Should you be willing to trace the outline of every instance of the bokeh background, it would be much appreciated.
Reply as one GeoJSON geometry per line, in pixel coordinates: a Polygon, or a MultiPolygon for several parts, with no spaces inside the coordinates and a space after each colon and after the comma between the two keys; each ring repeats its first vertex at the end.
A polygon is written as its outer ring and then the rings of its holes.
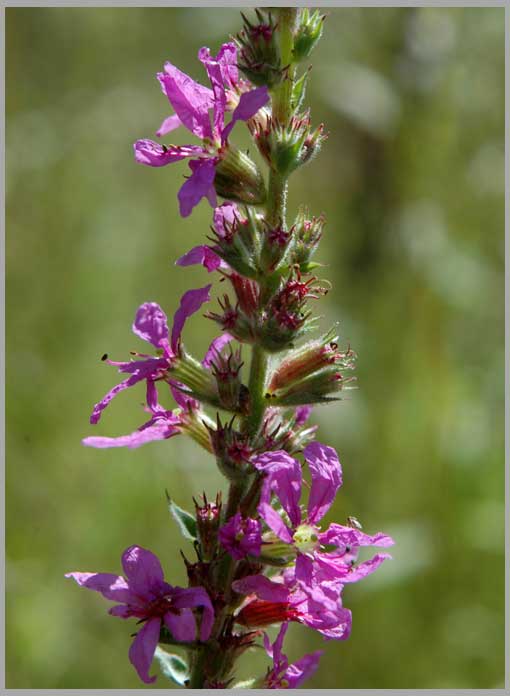
{"type": "MultiPolygon", "coordinates": [[[[329,220],[318,257],[335,288],[320,306],[323,329],[339,320],[341,336],[359,352],[359,389],[338,405],[314,411],[320,439],[338,448],[344,469],[344,487],[328,519],[357,515],[368,532],[383,530],[395,536],[394,559],[364,582],[346,589],[344,598],[354,615],[352,639],[344,643],[326,642],[305,627],[292,626],[288,649],[291,659],[319,646],[326,650],[321,669],[308,685],[317,688],[502,688],[504,676],[503,457],[504,352],[503,258],[504,238],[504,8],[330,8],[324,37],[314,54],[308,98],[315,124],[324,121],[330,136],[322,154],[292,178],[290,208],[306,202],[314,214],[325,212],[329,220]]],[[[188,220],[178,218],[176,194],[187,168],[178,164],[157,171],[134,164],[132,142],[152,135],[170,110],[154,76],[167,58],[201,81],[205,79],[195,54],[204,43],[214,50],[241,25],[236,9],[72,8],[8,8],[7,13],[7,591],[7,686],[11,688],[143,688],[126,657],[133,627],[106,615],[108,603],[63,578],[73,569],[119,572],[121,551],[133,542],[150,548],[161,557],[169,579],[176,584],[185,582],[178,548],[186,548],[167,514],[164,488],[184,507],[201,488],[212,495],[223,483],[210,458],[183,437],[133,450],[96,451],[82,447],[91,407],[118,378],[114,370],[99,361],[105,351],[118,360],[143,344],[129,331],[135,309],[142,301],[155,300],[172,315],[182,292],[210,281],[204,269],[175,268],[174,260],[206,236],[212,213],[204,202],[188,220]]],[[[129,432],[141,422],[143,391],[121,394],[94,433],[113,435],[129,432]]],[[[196,315],[186,327],[186,345],[200,356],[216,329],[196,315]]],[[[258,652],[246,660],[263,671],[266,660],[258,652]]],[[[170,688],[162,675],[155,687],[170,688]]],[[[249,146],[240,127],[236,137],[249,146]]]]}

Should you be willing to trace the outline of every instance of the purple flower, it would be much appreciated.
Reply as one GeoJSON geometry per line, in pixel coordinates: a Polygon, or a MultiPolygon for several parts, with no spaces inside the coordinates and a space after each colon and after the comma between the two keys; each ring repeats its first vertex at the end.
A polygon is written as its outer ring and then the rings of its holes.
{"type": "Polygon", "coordinates": [[[282,651],[284,638],[288,628],[289,623],[283,623],[275,640],[271,645],[268,635],[264,633],[264,646],[268,655],[273,661],[273,667],[266,676],[265,681],[266,688],[272,689],[289,688],[297,688],[309,677],[317,670],[319,661],[323,653],[321,650],[306,655],[294,663],[289,665],[287,656],[282,651]]]}
{"type": "Polygon", "coordinates": [[[341,596],[341,586],[327,587],[325,593],[318,585],[310,586],[297,583],[293,574],[284,574],[270,579],[263,575],[252,575],[233,582],[232,587],[239,594],[248,595],[248,600],[236,617],[237,622],[243,625],[252,627],[265,626],[286,621],[296,621],[316,630],[327,639],[347,639],[350,634],[352,620],[350,611],[342,607],[341,596]]]}
{"type": "MultiPolygon", "coordinates": [[[[114,387],[95,405],[90,418],[91,424],[97,424],[103,411],[117,394],[141,381],[147,381],[147,404],[155,408],[157,404],[157,394],[154,382],[161,380],[169,381],[168,372],[180,351],[181,335],[186,319],[199,310],[202,305],[210,299],[209,293],[211,285],[202,288],[189,290],[182,296],[179,307],[175,313],[171,336],[168,328],[166,315],[158,304],[152,302],[141,305],[137,311],[132,329],[137,336],[150,343],[157,349],[162,352],[162,356],[153,356],[142,354],[137,355],[139,359],[126,362],[118,362],[107,360],[108,364],[117,366],[120,373],[128,373],[129,377],[114,387]]],[[[150,427],[147,423],[143,428],[150,427]]]]}
{"type": "Polygon", "coordinates": [[[123,618],[136,617],[143,626],[137,633],[129,651],[129,658],[142,681],[149,683],[155,682],[156,676],[149,676],[149,670],[160,636],[162,625],[166,626],[175,640],[188,642],[197,639],[197,627],[193,609],[200,607],[202,616],[198,636],[202,642],[209,638],[214,620],[214,612],[209,596],[203,587],[196,587],[188,589],[172,586],[165,582],[163,572],[158,558],[152,552],[135,545],[125,550],[122,556],[122,561],[125,577],[107,573],[72,572],[65,575],[72,578],[80,585],[99,592],[107,599],[120,603],[108,610],[111,615],[123,618]]]}
{"type": "Polygon", "coordinates": [[[318,523],[328,511],[342,482],[341,467],[335,449],[313,441],[304,448],[304,456],[310,470],[312,479],[306,514],[303,519],[300,503],[302,483],[302,473],[300,463],[283,451],[268,452],[255,459],[253,463],[256,468],[266,474],[258,511],[270,529],[284,542],[293,546],[297,554],[295,572],[297,581],[309,587],[316,585],[321,579],[345,583],[356,581],[374,571],[390,555],[381,553],[354,569],[353,559],[358,548],[369,545],[387,547],[395,543],[390,537],[381,533],[371,536],[364,534],[361,530],[333,523],[325,532],[321,532],[318,523]],[[290,522],[290,527],[269,504],[272,491],[275,492],[290,522]]]}
{"type": "Polygon", "coordinates": [[[212,57],[208,48],[200,49],[198,57],[206,69],[212,89],[200,85],[169,62],[165,63],[164,72],[157,75],[163,92],[176,112],[164,121],[157,132],[158,138],[182,125],[202,141],[202,145],[163,146],[146,139],[137,141],[134,146],[136,161],[149,166],[162,166],[190,157],[189,165],[192,173],[178,193],[181,216],[186,217],[204,196],[212,206],[216,206],[216,194],[214,184],[216,166],[223,156],[226,142],[235,123],[240,120],[247,121],[270,99],[266,86],[238,94],[243,87],[239,79],[237,67],[237,49],[233,43],[222,44],[217,57],[212,57]],[[229,124],[225,126],[225,115],[228,110],[232,110],[233,102],[237,102],[229,124]]]}
{"type": "Polygon", "coordinates": [[[230,518],[226,524],[222,526],[219,532],[219,540],[223,546],[235,560],[239,560],[247,555],[255,556],[259,556],[262,541],[261,536],[261,521],[250,518],[243,518],[240,511],[230,518]]]}

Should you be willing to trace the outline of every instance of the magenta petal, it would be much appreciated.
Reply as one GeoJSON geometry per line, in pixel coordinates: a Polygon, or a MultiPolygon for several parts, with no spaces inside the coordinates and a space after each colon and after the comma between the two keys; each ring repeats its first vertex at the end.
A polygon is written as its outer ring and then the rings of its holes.
{"type": "Polygon", "coordinates": [[[152,683],[156,680],[155,676],[149,676],[149,671],[159,639],[161,622],[160,618],[155,617],[148,620],[137,634],[129,650],[129,658],[136,670],[140,678],[143,682],[148,684],[152,683]]]}
{"type": "Polygon", "coordinates": [[[322,627],[318,629],[325,639],[330,640],[346,640],[350,637],[352,626],[352,615],[350,610],[343,608],[339,612],[336,620],[337,622],[335,626],[331,627],[322,627]]]}
{"type": "Polygon", "coordinates": [[[255,556],[259,556],[262,542],[261,533],[261,521],[250,518],[243,518],[240,512],[236,512],[219,530],[219,539],[221,544],[235,560],[239,560],[248,555],[255,556]]]}
{"type": "MultiPolygon", "coordinates": [[[[157,167],[165,166],[174,162],[179,161],[194,154],[196,150],[185,147],[184,148],[176,147],[167,147],[148,139],[137,140],[134,145],[135,157],[137,162],[148,166],[157,167]]],[[[201,147],[196,149],[200,151],[201,147]]]]}
{"type": "Polygon", "coordinates": [[[258,509],[259,513],[271,530],[282,540],[287,543],[292,543],[292,533],[283,521],[279,514],[268,504],[263,502],[259,504],[258,509]]]}
{"type": "Polygon", "coordinates": [[[175,263],[179,266],[203,265],[207,270],[209,272],[216,270],[221,266],[228,267],[225,263],[209,246],[201,245],[193,248],[188,252],[179,258],[175,263]]]}
{"type": "Polygon", "coordinates": [[[392,559],[391,555],[387,554],[376,554],[373,558],[358,565],[353,567],[347,575],[342,578],[342,583],[351,583],[362,579],[373,573],[387,559],[392,559]]]}
{"type": "Polygon", "coordinates": [[[196,640],[196,621],[193,612],[189,609],[183,609],[177,614],[168,611],[164,616],[164,621],[173,636],[177,641],[190,642],[196,640]]]}
{"type": "Polygon", "coordinates": [[[314,581],[314,561],[309,556],[302,554],[298,554],[295,564],[295,578],[302,586],[306,587],[308,591],[313,593],[314,581]]]}
{"type": "Polygon", "coordinates": [[[391,559],[390,554],[377,554],[371,559],[356,566],[342,561],[342,557],[338,557],[328,554],[316,554],[315,559],[317,568],[318,576],[322,579],[348,584],[359,581],[372,573],[387,559],[391,559]]]}
{"type": "Polygon", "coordinates": [[[215,168],[216,164],[214,159],[201,159],[199,160],[189,160],[189,166],[192,171],[192,175],[188,178],[179,191],[178,196],[180,207],[180,213],[183,218],[189,216],[193,209],[200,201],[205,196],[214,207],[216,198],[213,182],[215,177],[215,168]]]}
{"type": "Polygon", "coordinates": [[[125,619],[133,617],[138,615],[138,613],[142,614],[144,612],[140,611],[138,612],[131,607],[127,605],[120,604],[112,607],[107,611],[110,615],[125,619]]]}
{"type": "Polygon", "coordinates": [[[214,133],[219,134],[223,127],[224,117],[226,106],[226,97],[222,71],[217,59],[211,57],[209,48],[203,47],[198,51],[198,57],[206,69],[213,90],[214,102],[214,133]]]}
{"type": "Polygon", "coordinates": [[[200,630],[200,640],[204,641],[208,639],[210,635],[214,621],[214,610],[208,594],[203,587],[197,587],[193,588],[175,588],[175,594],[173,598],[173,603],[176,609],[202,607],[202,616],[200,630]]]}
{"type": "Polygon", "coordinates": [[[165,313],[157,303],[152,302],[148,302],[143,304],[138,308],[132,328],[134,333],[144,340],[150,342],[154,347],[159,348],[163,340],[168,339],[168,333],[167,318],[165,313]]]}
{"type": "Polygon", "coordinates": [[[232,585],[233,589],[240,594],[245,595],[255,594],[259,599],[276,602],[286,602],[289,598],[289,590],[283,584],[274,582],[262,575],[252,575],[233,582],[232,585]]]}
{"type": "Polygon", "coordinates": [[[174,114],[164,120],[156,133],[157,137],[161,137],[181,126],[182,124],[177,114],[174,114]]]}
{"type": "Polygon", "coordinates": [[[304,450],[304,456],[310,468],[312,480],[308,506],[308,519],[312,524],[321,519],[331,507],[337,491],[342,484],[342,472],[336,451],[332,448],[315,441],[306,446],[304,450]]]}
{"type": "Polygon", "coordinates": [[[229,333],[224,333],[214,339],[211,343],[202,362],[202,365],[207,368],[211,367],[212,362],[217,354],[220,353],[223,348],[234,339],[229,333]]]}
{"type": "Polygon", "coordinates": [[[74,579],[79,585],[101,593],[107,599],[119,602],[133,602],[133,597],[129,589],[128,585],[123,577],[108,573],[72,572],[65,575],[65,577],[74,579]]]}
{"type": "Polygon", "coordinates": [[[182,124],[195,135],[201,139],[212,137],[209,110],[215,105],[212,91],[198,83],[167,61],[164,67],[165,72],[157,75],[163,90],[182,124]]]}
{"type": "Polygon", "coordinates": [[[279,662],[281,660],[283,653],[283,644],[284,640],[289,624],[288,622],[284,622],[281,626],[277,636],[272,646],[272,650],[270,655],[274,660],[275,662],[279,662]]]}
{"type": "Polygon", "coordinates": [[[97,424],[100,419],[102,411],[106,408],[115,396],[126,389],[147,378],[147,374],[143,369],[142,362],[138,363],[134,361],[130,363],[126,363],[127,367],[133,365],[133,372],[136,368],[137,373],[115,386],[103,397],[103,399],[94,406],[90,419],[90,424],[97,424]]]}
{"type": "Polygon", "coordinates": [[[304,424],[308,419],[312,411],[312,406],[301,406],[295,409],[295,422],[296,426],[300,426],[304,424]]]}
{"type": "Polygon", "coordinates": [[[368,535],[357,529],[335,523],[332,523],[327,530],[319,535],[319,540],[321,544],[334,544],[338,546],[345,547],[373,546],[386,547],[394,545],[394,540],[390,537],[380,532],[374,535],[368,535]]]}
{"type": "Polygon", "coordinates": [[[159,409],[158,398],[158,394],[156,385],[154,381],[150,379],[147,379],[146,392],[146,402],[148,407],[153,411],[159,409]]]}
{"type": "Polygon", "coordinates": [[[239,217],[239,214],[236,205],[231,203],[223,203],[223,204],[215,208],[213,218],[214,229],[220,238],[224,238],[227,233],[227,225],[232,226],[239,217]]]}
{"type": "Polygon", "coordinates": [[[167,439],[179,433],[179,429],[176,427],[164,422],[160,422],[152,426],[137,430],[130,434],[122,436],[116,437],[90,436],[83,439],[82,444],[86,446],[97,448],[106,448],[127,447],[132,449],[137,448],[149,442],[167,439]]]}
{"type": "Polygon", "coordinates": [[[269,503],[271,491],[275,492],[288,515],[293,526],[298,526],[301,521],[301,511],[299,505],[301,490],[302,474],[300,464],[283,450],[267,452],[254,459],[252,463],[259,470],[266,474],[261,496],[261,502],[269,503]]]}
{"type": "Polygon", "coordinates": [[[232,120],[224,129],[222,133],[222,142],[224,143],[228,138],[236,122],[240,120],[246,121],[253,117],[269,100],[269,93],[267,87],[263,86],[242,94],[238,104],[232,115],[232,120]]]}
{"type": "Polygon", "coordinates": [[[145,597],[152,598],[152,593],[160,591],[164,581],[163,571],[159,559],[152,552],[136,545],[133,545],[125,550],[122,556],[122,565],[130,588],[133,592],[141,597],[145,597]]]}
{"type": "Polygon", "coordinates": [[[203,288],[188,290],[181,298],[179,307],[174,316],[171,338],[171,348],[174,353],[178,352],[179,343],[182,331],[187,318],[197,312],[204,303],[210,300],[209,292],[212,286],[208,285],[203,288]]]}
{"type": "Polygon", "coordinates": [[[297,688],[307,679],[315,673],[319,665],[320,658],[324,653],[320,650],[305,655],[294,663],[291,664],[286,671],[284,676],[288,684],[288,688],[297,688]]]}
{"type": "Polygon", "coordinates": [[[233,41],[222,45],[216,57],[216,60],[220,66],[221,71],[224,84],[228,87],[235,87],[239,81],[239,75],[237,67],[237,48],[233,41]]]}

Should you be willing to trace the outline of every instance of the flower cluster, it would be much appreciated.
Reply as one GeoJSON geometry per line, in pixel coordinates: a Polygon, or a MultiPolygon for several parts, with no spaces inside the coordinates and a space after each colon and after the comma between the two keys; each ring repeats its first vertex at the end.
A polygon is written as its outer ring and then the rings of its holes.
{"type": "Polygon", "coordinates": [[[272,662],[265,675],[253,678],[250,685],[269,689],[296,688],[318,668],[321,650],[290,663],[282,648],[290,622],[302,624],[328,640],[346,640],[351,633],[352,615],[343,600],[344,587],[373,573],[389,555],[378,552],[367,560],[357,561],[361,547],[390,547],[394,541],[385,534],[366,535],[355,518],[346,516],[346,524],[323,523],[342,485],[342,469],[336,450],[316,440],[317,427],[308,423],[314,405],[336,400],[353,387],[356,354],[331,329],[317,339],[302,340],[317,325],[312,306],[330,287],[313,273],[320,265],[311,261],[323,233],[324,216],[313,217],[301,206],[292,225],[286,222],[286,195],[289,175],[310,160],[325,139],[323,126],[313,129],[309,111],[302,108],[308,69],[299,77],[296,71],[320,38],[324,18],[319,13],[295,8],[257,11],[254,20],[246,18],[235,43],[224,43],[214,58],[207,47],[198,53],[211,87],[200,85],[169,62],[157,78],[174,111],[159,127],[158,138],[184,125],[201,143],[179,146],[140,140],[135,143],[135,161],[157,168],[189,157],[191,174],[178,193],[181,216],[188,216],[203,197],[213,206],[210,236],[175,261],[180,268],[198,264],[226,281],[227,291],[219,300],[220,309],[206,314],[221,330],[201,361],[185,349],[183,335],[186,322],[210,301],[211,284],[184,292],[170,328],[164,310],[154,302],[143,303],[136,312],[132,331],[152,346],[151,354],[134,352],[127,362],[102,359],[125,376],[94,407],[89,421],[96,426],[113,398],[137,384],[145,384],[145,422],[131,435],[85,437],[83,443],[95,448],[136,447],[183,433],[212,455],[230,487],[226,501],[218,492],[213,502],[196,503],[192,514],[169,499],[169,509],[185,538],[193,543],[196,559],[185,559],[188,588],[167,584],[158,557],[139,546],[130,546],[121,557],[125,577],[106,573],[72,572],[67,577],[117,603],[108,612],[116,617],[137,619],[139,626],[128,655],[143,683],[152,683],[156,677],[149,674],[155,654],[166,675],[189,688],[228,688],[232,686],[237,658],[260,640],[272,662]],[[244,121],[269,170],[267,184],[255,163],[231,142],[233,127],[244,121]],[[180,646],[188,660],[157,646],[180,646]],[[268,632],[273,625],[280,626],[273,642],[268,632]],[[245,367],[246,351],[252,351],[248,372],[245,367]]]}

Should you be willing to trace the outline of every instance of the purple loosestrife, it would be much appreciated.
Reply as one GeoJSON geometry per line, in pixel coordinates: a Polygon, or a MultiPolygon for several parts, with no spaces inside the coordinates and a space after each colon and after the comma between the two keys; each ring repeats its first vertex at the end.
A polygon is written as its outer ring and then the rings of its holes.
{"type": "Polygon", "coordinates": [[[235,44],[227,43],[222,46],[217,56],[213,58],[208,48],[200,49],[198,57],[204,66],[212,88],[204,87],[190,78],[169,62],[165,63],[164,72],[157,75],[163,92],[176,112],[164,121],[156,133],[159,138],[182,125],[202,141],[202,145],[162,146],[150,140],[140,140],[135,143],[135,157],[138,162],[150,166],[159,167],[190,157],[189,165],[192,175],[181,188],[178,195],[181,215],[187,217],[204,196],[212,206],[216,206],[216,192],[214,186],[217,165],[225,158],[228,151],[227,140],[236,122],[249,120],[268,102],[269,96],[266,86],[250,90],[245,81],[240,81],[237,65],[237,50],[235,44]],[[229,124],[225,126],[225,116],[228,110],[233,112],[229,124]]]}
{"type": "Polygon", "coordinates": [[[132,328],[133,332],[142,339],[152,344],[161,353],[160,357],[134,353],[140,360],[131,360],[127,362],[116,362],[108,360],[106,355],[104,360],[111,365],[117,366],[120,373],[126,373],[132,375],[111,389],[94,407],[90,420],[91,424],[97,424],[101,418],[102,412],[117,394],[141,381],[146,381],[147,391],[147,405],[154,405],[155,399],[155,382],[162,380],[173,382],[169,377],[170,371],[179,355],[181,343],[181,335],[186,319],[199,310],[202,305],[210,299],[209,292],[211,285],[200,289],[187,291],[182,297],[180,305],[174,316],[172,331],[170,337],[167,322],[167,317],[159,305],[155,303],[145,303],[138,308],[132,328]]]}
{"type": "Polygon", "coordinates": [[[258,511],[269,529],[281,540],[294,548],[296,555],[295,570],[296,580],[310,585],[318,574],[324,579],[352,582],[374,571],[388,555],[380,554],[354,569],[351,560],[353,550],[361,546],[391,546],[395,542],[382,532],[370,537],[359,530],[333,523],[322,533],[318,523],[329,510],[342,483],[341,467],[335,449],[313,441],[305,447],[303,454],[311,473],[311,485],[306,514],[303,518],[300,502],[303,478],[300,463],[286,453],[277,451],[264,454],[253,461],[254,466],[265,475],[258,511]],[[269,503],[274,491],[290,524],[285,522],[269,503]],[[332,552],[325,552],[326,547],[333,547],[332,552]],[[345,560],[346,553],[350,558],[345,560]]]}
{"type": "Polygon", "coordinates": [[[192,438],[213,456],[229,490],[204,494],[191,513],[167,493],[170,514],[192,551],[183,555],[189,588],[172,587],[164,579],[160,563],[152,553],[133,545],[123,554],[124,577],[109,574],[69,573],[79,583],[118,603],[109,612],[122,618],[135,617],[140,625],[128,655],[144,683],[154,681],[148,672],[155,654],[164,674],[179,685],[191,688],[232,688],[238,660],[254,645],[264,647],[272,662],[264,674],[254,675],[251,685],[269,689],[297,688],[318,669],[321,651],[314,651],[291,663],[282,646],[290,623],[302,626],[328,641],[349,639],[353,618],[343,601],[344,587],[370,575],[390,556],[382,552],[358,563],[361,547],[390,547],[394,542],[387,534],[366,535],[355,518],[344,515],[345,524],[323,522],[334,510],[343,472],[335,449],[315,440],[318,425],[310,424],[313,404],[328,404],[342,398],[354,378],[344,374],[354,369],[355,353],[330,329],[319,338],[308,338],[319,323],[313,306],[327,291],[328,283],[312,273],[321,266],[312,260],[323,234],[324,215],[311,216],[302,204],[293,223],[287,222],[287,194],[290,175],[316,156],[325,137],[323,124],[313,130],[309,109],[303,104],[308,70],[302,63],[320,39],[324,19],[319,12],[296,8],[259,9],[251,19],[243,15],[243,28],[233,43],[224,43],[214,58],[206,47],[198,52],[211,86],[200,85],[169,62],[157,78],[174,111],[156,132],[159,138],[183,125],[201,144],[177,146],[142,140],[135,144],[136,161],[156,168],[188,157],[191,175],[179,192],[179,209],[184,218],[205,197],[214,208],[210,227],[198,244],[177,259],[176,266],[201,265],[223,283],[219,310],[204,315],[222,328],[201,361],[187,351],[181,338],[186,321],[209,301],[212,284],[183,294],[171,328],[160,305],[146,302],[137,310],[132,331],[154,348],[153,354],[137,353],[126,363],[104,359],[126,377],[95,404],[90,421],[95,426],[114,396],[141,382],[145,385],[147,420],[133,433],[119,437],[89,436],[82,442],[96,448],[125,447],[132,449],[181,434],[192,438]],[[233,127],[243,121],[268,170],[265,180],[255,164],[233,142],[233,127]],[[272,625],[280,628],[273,642],[264,630],[272,625]],[[180,654],[165,651],[172,644],[180,654]]]}
{"type": "Polygon", "coordinates": [[[126,578],[107,573],[72,572],[65,575],[72,578],[80,585],[92,590],[100,592],[105,598],[119,603],[108,610],[111,615],[123,618],[135,617],[142,626],[136,635],[129,652],[129,658],[144,683],[152,683],[157,678],[149,676],[149,670],[160,636],[162,625],[166,626],[175,640],[190,642],[198,638],[203,641],[209,637],[214,619],[214,611],[209,597],[203,588],[197,587],[188,589],[172,586],[165,582],[162,568],[158,558],[151,552],[138,546],[131,546],[122,554],[122,564],[126,578]],[[197,631],[197,623],[194,611],[198,607],[201,611],[200,627],[197,631]]]}

